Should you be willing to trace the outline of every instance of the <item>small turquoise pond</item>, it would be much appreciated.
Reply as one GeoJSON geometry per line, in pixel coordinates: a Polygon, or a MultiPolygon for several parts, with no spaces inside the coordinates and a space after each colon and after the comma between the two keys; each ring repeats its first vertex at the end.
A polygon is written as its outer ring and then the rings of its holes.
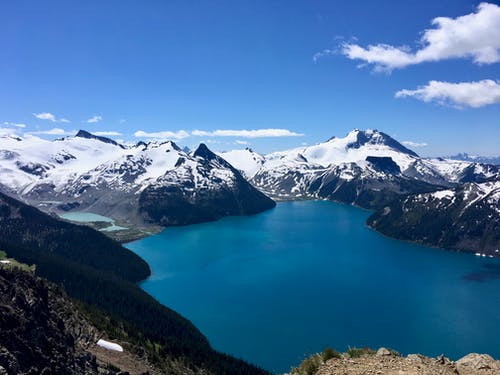
{"type": "Polygon", "coordinates": [[[102,231],[114,231],[128,229],[128,228],[116,225],[113,219],[98,214],[87,212],[70,212],[59,215],[63,219],[75,222],[82,222],[86,223],[95,222],[101,222],[112,223],[107,227],[100,230],[102,231]]]}

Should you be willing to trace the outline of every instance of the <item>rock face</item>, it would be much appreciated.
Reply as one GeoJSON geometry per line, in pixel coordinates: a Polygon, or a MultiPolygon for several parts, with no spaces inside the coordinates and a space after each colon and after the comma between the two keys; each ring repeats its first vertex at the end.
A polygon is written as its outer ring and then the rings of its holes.
{"type": "Polygon", "coordinates": [[[459,373],[463,374],[470,373],[486,373],[489,371],[498,371],[495,373],[500,373],[500,365],[499,361],[495,361],[491,356],[484,354],[471,353],[460,359],[455,363],[459,373]]]}

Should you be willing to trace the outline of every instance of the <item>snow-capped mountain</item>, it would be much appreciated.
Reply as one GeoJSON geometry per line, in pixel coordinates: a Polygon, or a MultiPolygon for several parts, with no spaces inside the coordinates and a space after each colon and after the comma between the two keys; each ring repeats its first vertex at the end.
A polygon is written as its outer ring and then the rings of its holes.
{"type": "Polygon", "coordinates": [[[221,156],[228,158],[235,167],[245,172],[253,184],[266,193],[278,199],[311,198],[325,198],[355,204],[369,208],[378,207],[401,195],[433,191],[443,187],[450,187],[462,183],[491,181],[499,178],[500,172],[497,166],[443,159],[428,159],[422,158],[386,134],[375,130],[360,130],[356,129],[343,138],[334,137],[325,142],[316,145],[277,152],[264,156],[247,149],[237,152],[222,153],[221,156]]]}
{"type": "Polygon", "coordinates": [[[249,179],[253,177],[261,168],[265,161],[265,157],[249,148],[245,148],[244,150],[234,150],[217,153],[220,156],[226,160],[231,164],[239,169],[243,173],[245,177],[249,179]]]}
{"type": "MultiPolygon", "coordinates": [[[[85,210],[137,225],[149,222],[164,225],[179,225],[211,220],[225,216],[258,213],[276,204],[264,194],[280,199],[327,199],[374,209],[383,209],[395,205],[391,212],[375,220],[373,226],[387,232],[396,237],[411,239],[440,246],[472,250],[478,245],[474,233],[482,233],[478,228],[466,234],[455,230],[460,240],[430,238],[433,228],[420,225],[421,232],[414,225],[404,226],[406,216],[393,214],[401,211],[413,219],[411,211],[423,213],[417,220],[436,226],[457,223],[465,228],[472,228],[471,220],[489,228],[498,221],[500,206],[497,186],[500,180],[500,167],[493,165],[439,158],[432,159],[422,158],[387,135],[376,130],[361,131],[356,129],[343,138],[332,138],[320,144],[261,155],[248,148],[215,154],[202,144],[194,151],[181,149],[173,142],[140,142],[134,145],[122,145],[110,139],[80,131],[76,136],[50,141],[34,137],[0,137],[0,190],[50,212],[65,210],[85,210]],[[405,207],[413,207],[410,211],[397,210],[397,204],[406,199],[405,207]],[[452,193],[455,198],[452,205],[445,204],[452,193]],[[485,193],[493,185],[495,193],[485,193]],[[475,196],[485,196],[475,202],[475,196]],[[440,217],[448,219],[435,222],[440,217]]],[[[481,251],[491,251],[495,245],[480,245],[481,251]]],[[[500,243],[498,237],[488,234],[494,243],[500,243]]],[[[443,233],[449,230],[442,226],[443,233]]]]}
{"type": "Polygon", "coordinates": [[[275,203],[253,187],[228,163],[214,155],[202,144],[193,154],[188,154],[172,142],[140,142],[132,146],[125,146],[107,138],[95,136],[85,131],[80,131],[76,136],[50,141],[34,137],[0,137],[0,185],[9,193],[48,211],[77,208],[136,223],[147,220],[162,224],[184,224],[201,221],[194,215],[183,221],[177,218],[175,211],[183,208],[187,210],[192,206],[204,207],[204,211],[198,213],[205,220],[216,219],[223,216],[249,213],[273,207],[275,203]],[[166,211],[155,209],[153,216],[151,203],[154,193],[161,190],[161,199],[166,200],[171,196],[175,195],[175,210],[158,204],[156,208],[162,206],[166,211]],[[226,204],[215,203],[214,196],[219,199],[226,198],[226,204]]]}
{"type": "Polygon", "coordinates": [[[369,221],[369,225],[381,232],[392,237],[419,242],[430,245],[461,250],[472,251],[478,255],[500,257],[500,181],[496,181],[479,183],[467,183],[456,188],[437,191],[432,193],[412,195],[395,201],[373,214],[369,221]]]}

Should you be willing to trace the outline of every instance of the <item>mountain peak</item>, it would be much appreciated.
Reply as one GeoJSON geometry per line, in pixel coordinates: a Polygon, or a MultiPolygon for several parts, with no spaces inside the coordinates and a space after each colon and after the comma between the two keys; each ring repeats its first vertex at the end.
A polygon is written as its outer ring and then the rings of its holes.
{"type": "Polygon", "coordinates": [[[205,159],[210,160],[217,158],[217,155],[212,152],[204,143],[200,143],[197,149],[195,150],[193,155],[196,157],[200,157],[205,159]]]}
{"type": "Polygon", "coordinates": [[[351,138],[352,140],[347,146],[347,148],[359,148],[363,146],[368,144],[375,145],[384,145],[389,147],[397,151],[416,157],[419,157],[415,152],[407,148],[393,138],[387,134],[377,130],[373,130],[369,129],[365,130],[354,129],[354,130],[350,132],[346,138],[351,138]]]}
{"type": "Polygon", "coordinates": [[[93,139],[100,141],[104,143],[112,144],[120,147],[123,148],[123,146],[111,139],[106,137],[100,136],[95,135],[85,130],[80,129],[75,136],[76,137],[80,138],[93,139]]]}

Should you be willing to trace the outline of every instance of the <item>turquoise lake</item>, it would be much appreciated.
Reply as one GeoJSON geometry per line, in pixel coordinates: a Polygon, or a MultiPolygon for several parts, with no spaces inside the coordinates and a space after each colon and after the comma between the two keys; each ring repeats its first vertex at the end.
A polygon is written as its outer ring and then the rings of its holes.
{"type": "Polygon", "coordinates": [[[322,350],[328,345],[342,352],[349,346],[391,347],[405,354],[418,353],[434,356],[444,353],[454,360],[470,352],[488,353],[500,358],[500,260],[424,247],[386,238],[368,228],[364,223],[370,213],[350,206],[323,201],[280,202],[275,209],[255,216],[226,218],[217,222],[165,229],[162,233],[128,244],[129,248],[145,259],[152,268],[152,276],[140,285],[161,302],[191,320],[208,338],[215,349],[226,352],[278,373],[287,371],[307,355],[322,350]]]}

